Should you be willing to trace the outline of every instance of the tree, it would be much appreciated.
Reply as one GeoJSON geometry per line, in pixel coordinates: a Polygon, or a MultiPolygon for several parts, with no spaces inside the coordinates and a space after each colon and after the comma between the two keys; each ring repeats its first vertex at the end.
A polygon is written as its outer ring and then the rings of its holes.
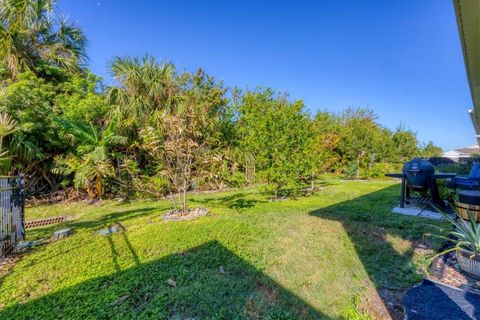
{"type": "Polygon", "coordinates": [[[253,92],[247,92],[241,96],[237,97],[238,131],[241,150],[253,159],[256,167],[272,190],[275,197],[279,197],[286,186],[295,186],[310,179],[311,173],[311,164],[307,155],[309,151],[311,136],[311,125],[308,115],[303,111],[304,105],[302,101],[289,102],[287,95],[276,95],[272,89],[259,89],[253,92]]]}
{"type": "Polygon", "coordinates": [[[371,167],[404,161],[416,155],[438,155],[439,149],[430,143],[420,148],[415,133],[401,127],[394,133],[378,124],[376,115],[370,110],[349,108],[341,114],[321,112],[313,118],[304,111],[303,101],[290,101],[288,96],[279,94],[270,89],[260,89],[243,93],[235,89],[230,100],[222,83],[201,71],[178,74],[173,63],[158,61],[148,55],[141,57],[114,57],[109,67],[117,85],[104,88],[101,80],[86,68],[86,38],[80,29],[60,17],[55,10],[56,0],[0,0],[0,163],[4,172],[9,174],[26,173],[30,192],[49,193],[64,185],[73,185],[86,189],[91,197],[102,197],[106,191],[135,190],[144,183],[145,189],[158,188],[163,196],[166,186],[171,196],[180,192],[181,199],[174,199],[174,210],[183,212],[187,211],[186,192],[194,188],[221,188],[225,184],[242,187],[245,183],[266,182],[277,198],[290,187],[298,187],[324,172],[350,171],[357,176],[368,177],[382,171],[371,167]],[[62,184],[59,175],[52,175],[53,166],[56,173],[61,173],[68,183],[62,184]]]}
{"type": "Polygon", "coordinates": [[[310,155],[312,158],[312,176],[338,169],[341,164],[341,158],[338,152],[338,148],[343,137],[344,131],[339,118],[334,114],[324,111],[322,111],[317,113],[313,120],[312,125],[313,136],[310,155]]]}
{"type": "Polygon", "coordinates": [[[430,141],[422,148],[421,155],[422,153],[422,157],[428,158],[435,157],[441,157],[441,156],[443,152],[442,148],[439,147],[434,145],[432,141],[430,141]]]}
{"type": "Polygon", "coordinates": [[[415,133],[410,130],[405,129],[405,125],[401,124],[394,133],[392,138],[395,144],[396,148],[396,152],[399,162],[405,162],[416,156],[418,156],[420,152],[419,145],[417,138],[415,133]]]}
{"type": "Polygon", "coordinates": [[[378,147],[381,142],[381,127],[375,122],[377,117],[371,110],[359,108],[348,108],[345,112],[340,115],[341,122],[344,128],[343,137],[339,145],[339,149],[341,157],[346,164],[349,175],[353,175],[359,179],[361,170],[368,170],[377,159],[378,153],[378,147]]]}
{"type": "Polygon", "coordinates": [[[110,103],[116,107],[112,110],[126,127],[131,127],[138,128],[148,123],[153,112],[158,111],[167,111],[173,104],[173,96],[177,91],[177,87],[175,81],[175,67],[172,63],[166,62],[157,62],[153,57],[145,55],[141,58],[137,57],[115,57],[110,65],[110,71],[112,75],[118,82],[119,86],[112,86],[108,88],[107,94],[107,98],[110,103]]]}
{"type": "Polygon", "coordinates": [[[11,159],[9,171],[13,174],[15,170],[23,172],[30,178],[28,188],[39,182],[38,189],[48,185],[50,190],[54,187],[49,175],[50,160],[57,154],[66,151],[67,145],[64,140],[60,138],[54,119],[56,114],[53,102],[57,93],[56,88],[53,84],[41,79],[32,72],[26,72],[18,75],[17,81],[10,83],[4,92],[0,93],[0,112],[8,114],[18,123],[18,129],[10,141],[10,153],[11,159]]]}
{"type": "Polygon", "coordinates": [[[47,64],[60,67],[70,71],[79,71],[86,60],[86,38],[81,30],[55,14],[54,9],[56,0],[0,0],[0,61],[4,63],[8,72],[10,79],[15,79],[20,72],[27,71],[37,71],[36,67],[42,64],[47,64]]]}
{"type": "Polygon", "coordinates": [[[156,120],[155,126],[151,126],[141,130],[142,142],[141,146],[153,159],[157,165],[159,174],[167,179],[170,198],[175,212],[184,213],[188,212],[186,197],[187,192],[196,180],[209,178],[210,174],[215,173],[213,164],[220,161],[218,152],[221,135],[220,126],[220,121],[226,102],[224,95],[225,91],[220,84],[216,84],[213,78],[206,75],[203,71],[199,70],[194,74],[183,74],[178,81],[181,90],[174,97],[175,105],[169,110],[158,110],[154,116],[156,120]]]}
{"type": "Polygon", "coordinates": [[[72,122],[83,123],[92,123],[100,127],[111,109],[111,106],[106,103],[104,93],[105,89],[102,83],[102,79],[93,74],[88,70],[84,70],[83,76],[69,75],[68,80],[57,84],[57,93],[52,103],[64,119],[72,122]]]}
{"type": "Polygon", "coordinates": [[[59,68],[45,65],[38,68],[40,73],[49,77],[45,79],[30,71],[18,74],[16,81],[8,80],[8,85],[3,92],[0,92],[0,112],[8,114],[17,122],[18,130],[7,139],[10,152],[10,160],[4,164],[9,166],[9,174],[24,173],[27,177],[27,187],[29,192],[40,193],[50,193],[57,190],[61,181],[56,175],[52,175],[50,171],[54,165],[54,157],[71,152],[73,147],[61,132],[61,128],[56,119],[60,117],[71,122],[87,124],[91,122],[98,126],[102,125],[109,106],[105,104],[102,95],[97,90],[100,80],[86,69],[83,75],[73,74],[59,68]]]}

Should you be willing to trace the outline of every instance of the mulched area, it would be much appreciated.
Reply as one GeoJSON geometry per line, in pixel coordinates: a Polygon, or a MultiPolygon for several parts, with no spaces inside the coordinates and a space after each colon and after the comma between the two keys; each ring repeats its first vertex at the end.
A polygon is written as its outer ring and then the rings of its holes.
{"type": "Polygon", "coordinates": [[[476,308],[480,305],[480,295],[426,279],[418,285],[410,289],[406,294],[404,299],[405,313],[405,319],[410,320],[451,320],[480,319],[480,309],[476,308]]]}
{"type": "Polygon", "coordinates": [[[465,290],[471,292],[475,293],[480,294],[480,281],[470,277],[463,273],[457,261],[455,252],[451,252],[435,259],[431,266],[431,274],[430,278],[441,283],[465,290]]]}
{"type": "Polygon", "coordinates": [[[162,219],[166,221],[177,221],[190,220],[205,216],[208,214],[208,210],[204,208],[196,208],[192,209],[188,209],[186,212],[172,211],[168,212],[162,216],[162,219]]]}
{"type": "MultiPolygon", "coordinates": [[[[461,269],[457,261],[455,252],[450,252],[434,259],[430,266],[430,273],[421,283],[407,291],[403,299],[405,315],[405,319],[449,319],[453,320],[464,319],[480,319],[480,308],[478,311],[476,306],[480,305],[480,281],[465,274],[461,269]]],[[[427,253],[432,253],[430,246],[417,246],[414,251],[423,250],[427,253]]],[[[439,251],[439,253],[451,247],[452,243],[446,242],[439,251]]]]}
{"type": "MultiPolygon", "coordinates": [[[[404,299],[405,318],[410,320],[431,319],[461,320],[462,319],[480,319],[480,309],[476,307],[480,306],[480,281],[466,275],[461,269],[457,261],[455,252],[451,252],[434,259],[430,267],[430,275],[419,284],[406,292],[404,299]]],[[[449,245],[447,243],[440,251],[447,249],[449,245]]]]}

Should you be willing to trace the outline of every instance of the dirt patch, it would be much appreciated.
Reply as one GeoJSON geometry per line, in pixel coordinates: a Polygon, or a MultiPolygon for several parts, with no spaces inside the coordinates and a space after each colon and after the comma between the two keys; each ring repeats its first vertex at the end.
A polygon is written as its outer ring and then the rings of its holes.
{"type": "Polygon", "coordinates": [[[435,247],[431,244],[429,242],[422,240],[424,241],[414,241],[412,245],[413,251],[415,255],[426,256],[433,255],[435,251],[435,247]]]}
{"type": "Polygon", "coordinates": [[[66,189],[46,194],[28,197],[25,201],[25,205],[28,207],[33,207],[43,205],[65,203],[69,203],[73,202],[86,201],[89,199],[88,194],[84,191],[77,190],[77,189],[72,187],[66,189]]]}
{"type": "Polygon", "coordinates": [[[18,260],[19,261],[24,255],[28,254],[26,252],[18,253],[14,252],[5,257],[0,259],[0,278],[4,277],[5,276],[10,273],[11,270],[18,260]]]}
{"type": "Polygon", "coordinates": [[[247,318],[252,319],[265,319],[265,315],[271,307],[273,305],[277,302],[277,298],[278,294],[276,290],[266,284],[261,283],[257,281],[256,288],[256,292],[251,295],[250,296],[245,303],[244,312],[247,318]]]}
{"type": "MultiPolygon", "coordinates": [[[[369,288],[363,297],[360,308],[363,311],[367,313],[374,319],[388,319],[399,320],[404,319],[403,298],[406,290],[393,290],[369,288]]],[[[426,256],[431,255],[434,251],[433,245],[425,241],[414,241],[411,245],[413,251],[415,255],[426,256]]],[[[372,241],[380,241],[385,235],[381,232],[378,233],[374,232],[364,234],[372,241]]]]}
{"type": "Polygon", "coordinates": [[[404,319],[404,313],[402,301],[405,291],[401,290],[393,290],[369,288],[364,295],[359,308],[370,315],[374,319],[389,320],[387,319],[399,320],[404,319]]]}
{"type": "Polygon", "coordinates": [[[166,221],[177,221],[190,220],[205,216],[208,214],[208,210],[204,208],[195,208],[193,209],[189,209],[186,211],[173,211],[173,210],[168,212],[162,216],[162,219],[166,221]]]}
{"type": "Polygon", "coordinates": [[[275,303],[277,299],[277,293],[275,289],[263,284],[259,284],[257,288],[262,294],[265,301],[269,304],[275,303]]]}

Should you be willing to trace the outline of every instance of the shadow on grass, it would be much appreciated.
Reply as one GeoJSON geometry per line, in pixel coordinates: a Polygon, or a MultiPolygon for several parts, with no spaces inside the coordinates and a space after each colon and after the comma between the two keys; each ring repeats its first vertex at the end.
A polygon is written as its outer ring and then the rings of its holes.
{"type": "Polygon", "coordinates": [[[302,319],[326,319],[324,315],[315,310],[304,301],[276,283],[247,262],[224,247],[216,241],[211,241],[182,253],[171,255],[152,262],[138,264],[130,269],[118,271],[111,275],[90,280],[23,304],[17,304],[0,310],[0,319],[42,319],[61,318],[80,319],[84,318],[107,319],[135,319],[139,318],[154,319],[302,319]],[[176,285],[168,284],[168,279],[174,280],[176,285]]]}
{"type": "Polygon", "coordinates": [[[406,289],[420,281],[423,277],[416,272],[416,268],[412,260],[416,244],[422,241],[426,225],[436,223],[421,218],[401,216],[389,212],[396,203],[400,192],[399,187],[395,185],[360,197],[310,212],[311,215],[324,219],[339,221],[348,235],[371,281],[377,289],[378,296],[382,299],[390,317],[394,319],[403,319],[403,311],[400,305],[396,305],[392,298],[401,298],[406,289]],[[412,246],[400,250],[394,247],[388,237],[398,237],[412,241],[412,246]]]}
{"type": "Polygon", "coordinates": [[[258,203],[263,203],[268,202],[264,200],[248,198],[248,194],[244,193],[236,193],[231,195],[220,197],[214,197],[202,199],[191,199],[190,201],[194,203],[206,204],[210,204],[224,206],[230,209],[232,209],[240,213],[248,209],[254,207],[258,203]]]}
{"type": "Polygon", "coordinates": [[[29,240],[45,237],[50,237],[56,229],[71,228],[75,231],[83,229],[97,229],[109,226],[114,223],[118,223],[155,212],[160,212],[164,210],[164,208],[155,208],[142,208],[120,211],[114,211],[106,215],[99,216],[98,219],[86,220],[73,220],[62,223],[44,227],[40,227],[27,230],[27,236],[29,240]]]}

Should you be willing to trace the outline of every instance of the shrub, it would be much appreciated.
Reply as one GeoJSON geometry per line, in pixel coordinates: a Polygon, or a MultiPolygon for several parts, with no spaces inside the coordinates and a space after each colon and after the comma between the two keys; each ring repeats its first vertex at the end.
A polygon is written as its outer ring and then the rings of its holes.
{"type": "Polygon", "coordinates": [[[237,172],[232,173],[229,177],[226,177],[226,182],[229,187],[238,188],[240,188],[244,186],[246,182],[245,178],[245,174],[242,172],[237,171],[237,172]]]}
{"type": "Polygon", "coordinates": [[[362,173],[362,177],[369,178],[381,178],[385,177],[385,174],[390,173],[394,173],[401,172],[402,168],[402,164],[400,163],[374,163],[370,168],[370,169],[363,174],[362,173]]]}
{"type": "Polygon", "coordinates": [[[451,163],[449,164],[441,164],[437,165],[435,169],[436,169],[437,172],[448,172],[455,173],[458,175],[467,175],[469,174],[472,167],[473,163],[451,163]]]}

